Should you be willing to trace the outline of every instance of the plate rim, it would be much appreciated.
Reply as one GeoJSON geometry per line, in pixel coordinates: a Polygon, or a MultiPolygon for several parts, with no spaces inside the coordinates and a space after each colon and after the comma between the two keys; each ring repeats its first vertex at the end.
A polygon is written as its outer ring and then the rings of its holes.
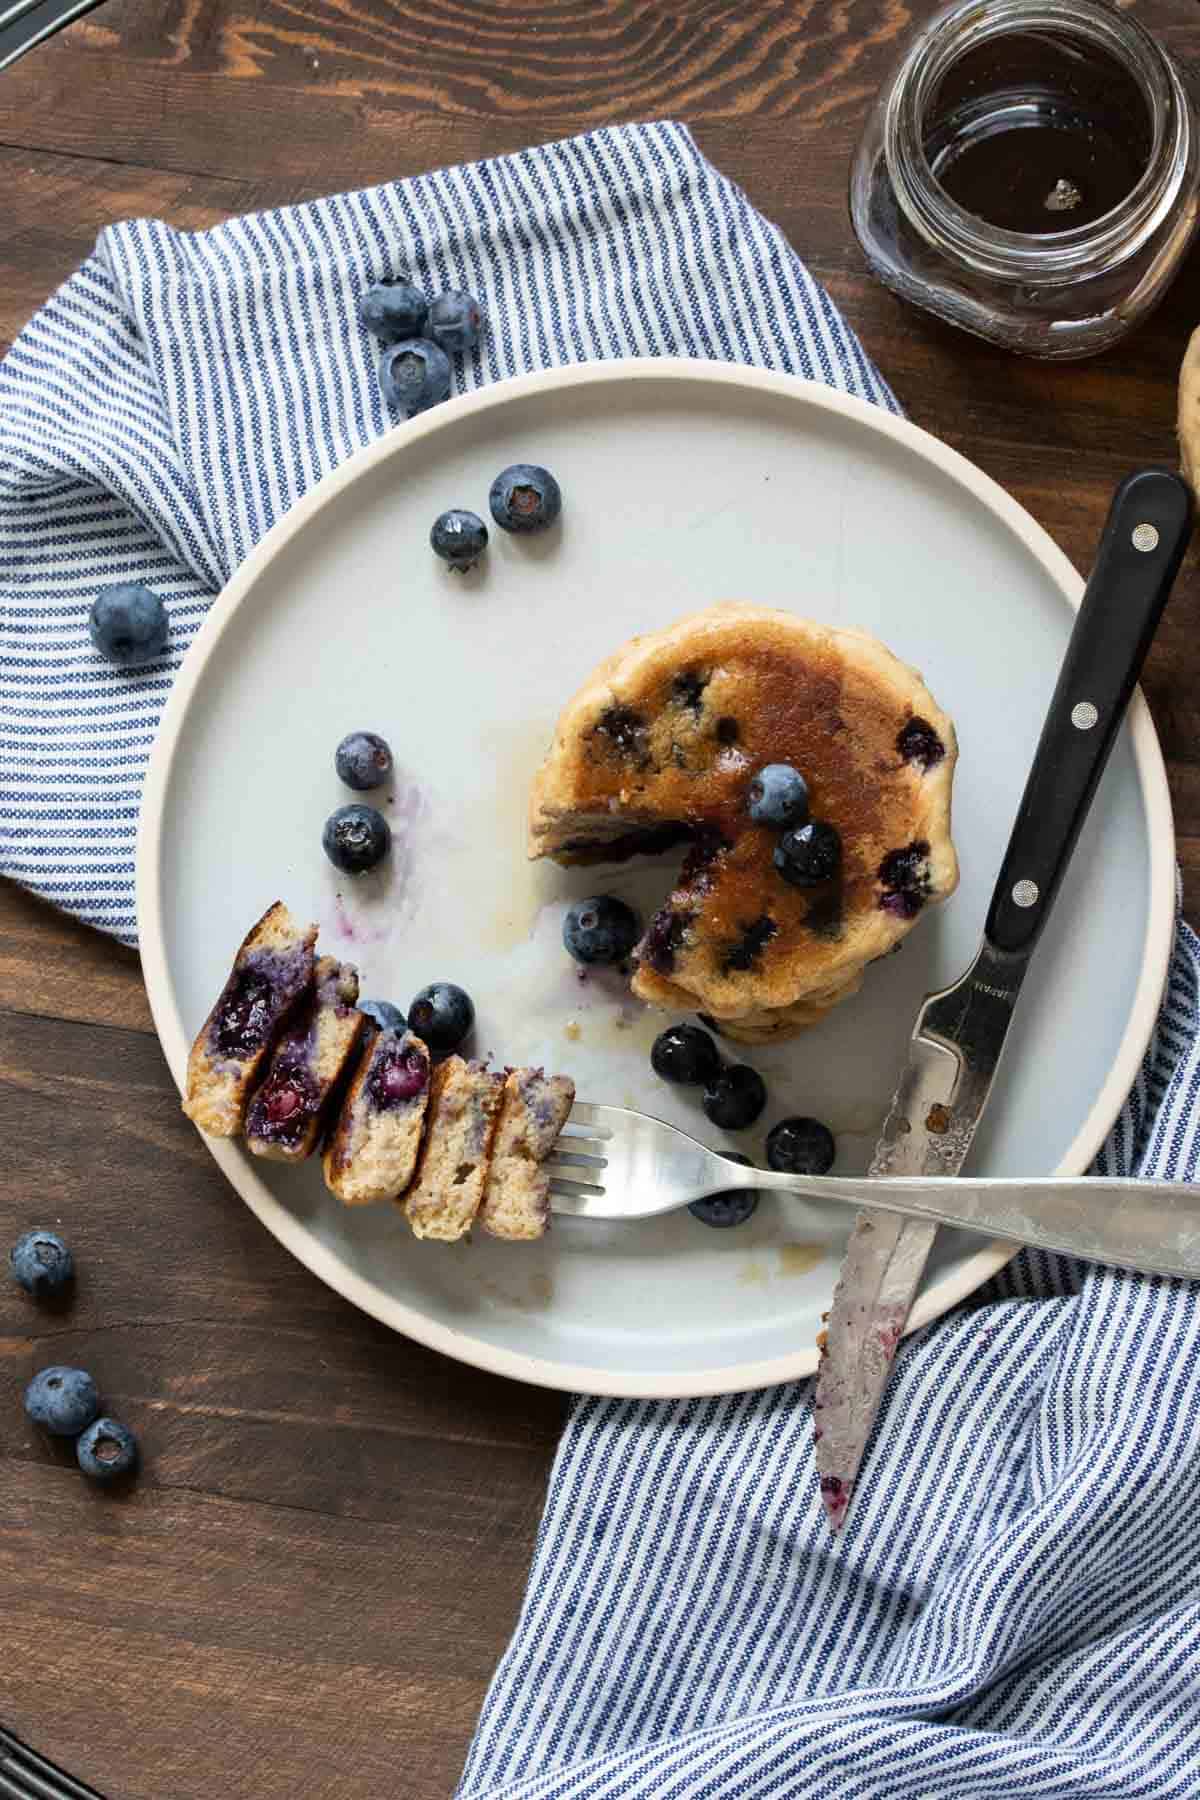
{"type": "MultiPolygon", "coordinates": [[[[749,365],[699,358],[622,358],[560,366],[496,381],[393,428],[324,476],[270,527],[215,598],[172,684],[147,765],[138,820],[135,893],[142,970],[154,1024],[173,1079],[182,1093],[190,1044],[176,1002],[165,950],[161,871],[166,796],[176,746],[204,670],[248,592],[283,548],[364,474],[465,417],[550,391],[640,381],[716,384],[777,396],[852,421],[891,440],[957,483],[1007,527],[1033,555],[1073,612],[1080,605],[1085,583],[1063,551],[1024,507],[964,455],[905,418],[821,382],[749,365]]],[[[641,1374],[568,1363],[496,1345],[430,1318],[347,1266],[278,1200],[233,1140],[203,1139],[237,1194],[279,1242],[321,1281],[379,1322],[459,1361],[506,1377],[557,1390],[633,1398],[682,1398],[749,1390],[807,1377],[817,1370],[816,1344],[776,1357],[715,1367],[641,1374]]],[[[1148,706],[1139,685],[1126,714],[1147,824],[1150,871],[1147,923],[1130,1015],[1114,1062],[1075,1138],[1052,1174],[1081,1175],[1095,1158],[1137,1076],[1165,991],[1175,928],[1175,840],[1166,769],[1148,706]]],[[[1010,1261],[1020,1246],[995,1239],[937,1281],[913,1306],[905,1333],[920,1329],[960,1302],[1010,1261]]]]}

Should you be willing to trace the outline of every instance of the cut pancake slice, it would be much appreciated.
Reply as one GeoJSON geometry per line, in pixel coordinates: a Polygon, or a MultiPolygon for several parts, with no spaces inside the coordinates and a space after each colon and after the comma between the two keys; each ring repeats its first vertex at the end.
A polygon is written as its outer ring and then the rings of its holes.
{"type": "Polygon", "coordinates": [[[408,1186],[417,1162],[430,1087],[430,1060],[427,1048],[413,1033],[390,1030],[371,1034],[323,1157],[326,1186],[346,1204],[364,1204],[398,1197],[408,1186]]]}
{"type": "Polygon", "coordinates": [[[314,949],[318,926],[296,924],[284,903],[276,901],[249,932],[238,950],[230,975],[191,1048],[183,1110],[206,1134],[231,1138],[241,1131],[249,1099],[261,1076],[273,1045],[311,991],[314,975],[314,949]]]}
{"type": "Polygon", "coordinates": [[[488,1070],[484,1064],[452,1055],[434,1069],[424,1135],[416,1176],[402,1204],[415,1236],[453,1242],[466,1234],[474,1220],[482,1198],[504,1086],[504,1076],[488,1070]]]}
{"type": "Polygon", "coordinates": [[[575,1096],[574,1082],[564,1076],[546,1077],[540,1068],[511,1069],[506,1078],[497,1131],[480,1214],[481,1225],[495,1237],[522,1241],[540,1237],[546,1231],[550,1212],[550,1180],[543,1166],[570,1112],[575,1096]]]}
{"type": "Polygon", "coordinates": [[[370,1024],[366,1016],[356,1010],[359,983],[355,968],[324,956],[316,962],[314,994],[294,1024],[277,1044],[265,1079],[252,1098],[246,1115],[245,1138],[252,1155],[288,1162],[301,1162],[313,1153],[370,1024]]]}

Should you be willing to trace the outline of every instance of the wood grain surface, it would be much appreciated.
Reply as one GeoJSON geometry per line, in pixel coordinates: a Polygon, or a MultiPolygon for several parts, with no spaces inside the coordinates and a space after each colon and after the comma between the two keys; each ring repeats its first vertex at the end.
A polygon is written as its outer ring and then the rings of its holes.
{"type": "MultiPolygon", "coordinates": [[[[48,1312],[0,1281],[0,1367],[9,1424],[0,1453],[0,1722],[116,1800],[444,1799],[452,1790],[485,1686],[515,1620],[563,1401],[461,1368],[365,1320],[290,1260],[231,1193],[185,1121],[153,1035],[136,958],[0,885],[0,1067],[5,1155],[0,1163],[0,1245],[33,1223],[63,1224],[82,1269],[72,1306],[48,1312]],[[51,1359],[89,1365],[112,1409],[142,1432],[147,1460],[140,1482],[119,1496],[99,1495],[76,1477],[68,1458],[24,1427],[18,1393],[32,1370],[51,1359]]],[[[914,419],[968,455],[1020,499],[1085,570],[1116,480],[1141,462],[1174,463],[1174,375],[1200,306],[1195,255],[1155,319],[1101,361],[1055,368],[1013,360],[906,309],[867,277],[844,210],[848,161],[870,99],[927,0],[530,0],[113,0],[0,76],[0,348],[116,217],[155,213],[182,227],[628,119],[674,115],[785,231],[833,293],[914,419]]],[[[1169,763],[1190,917],[1200,909],[1200,590],[1193,551],[1151,657],[1145,683],[1169,763]]],[[[1135,10],[1183,56],[1200,57],[1200,8],[1154,0],[1135,10]]]]}

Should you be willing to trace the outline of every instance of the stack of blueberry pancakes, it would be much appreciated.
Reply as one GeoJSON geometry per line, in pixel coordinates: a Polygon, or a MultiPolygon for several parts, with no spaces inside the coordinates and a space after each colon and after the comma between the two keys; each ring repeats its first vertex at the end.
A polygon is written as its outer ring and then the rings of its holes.
{"type": "Polygon", "coordinates": [[[866,632],[836,629],[777,610],[729,602],[689,616],[664,631],[635,638],[597,668],[564,709],[532,792],[528,854],[565,863],[606,862],[687,845],[681,875],[634,952],[633,992],[657,1008],[705,1013],[727,1037],[753,1044],[790,1037],[859,989],[867,965],[896,947],[929,903],[946,899],[957,885],[958,867],[950,832],[951,795],[957,748],[953,725],[917,674],[866,632]],[[763,780],[779,769],[789,773],[799,803],[774,818],[763,780]]]}

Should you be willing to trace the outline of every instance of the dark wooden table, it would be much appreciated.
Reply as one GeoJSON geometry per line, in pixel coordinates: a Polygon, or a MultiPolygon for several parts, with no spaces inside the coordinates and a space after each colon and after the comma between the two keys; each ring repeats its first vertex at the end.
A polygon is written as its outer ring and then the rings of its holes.
{"type": "MultiPolygon", "coordinates": [[[[0,1722],[116,1800],[444,1799],[452,1789],[488,1678],[514,1621],[564,1402],[457,1366],[374,1326],[291,1262],[226,1186],[185,1120],[152,1032],[136,959],[0,884],[0,1245],[30,1224],[61,1221],[82,1265],[74,1306],[48,1315],[0,1280],[5,1434],[0,1466],[0,1722]],[[18,1394],[30,1372],[51,1359],[94,1369],[112,1408],[142,1432],[147,1458],[140,1483],[120,1499],[98,1495],[24,1425],[18,1394]]],[[[600,123],[671,115],[690,122],[702,146],[789,235],[847,313],[914,418],[995,475],[1085,568],[1116,479],[1138,462],[1174,462],[1175,370],[1200,307],[1195,256],[1157,317],[1113,356],[1059,369],[1014,361],[905,310],[866,276],[845,215],[846,169],[865,109],[913,15],[881,0],[594,0],[473,0],[469,6],[334,0],[111,0],[0,78],[0,348],[115,217],[159,213],[181,227],[552,138],[600,123]]],[[[1190,913],[1200,913],[1200,603],[1192,559],[1151,655],[1146,684],[1170,767],[1190,913]]],[[[1200,10],[1156,1],[1137,9],[1183,55],[1200,55],[1200,10]]]]}

